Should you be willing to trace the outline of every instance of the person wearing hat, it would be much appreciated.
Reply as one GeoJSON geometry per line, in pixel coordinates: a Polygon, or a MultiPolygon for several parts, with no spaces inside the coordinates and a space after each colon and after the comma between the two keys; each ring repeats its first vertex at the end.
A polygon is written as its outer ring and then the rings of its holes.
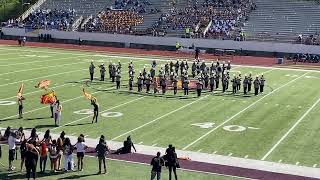
{"type": "Polygon", "coordinates": [[[161,76],[160,80],[160,84],[162,88],[162,94],[165,94],[166,92],[166,88],[167,84],[166,86],[166,80],[165,76],[161,76]]]}
{"type": "Polygon", "coordinates": [[[153,83],[154,93],[155,95],[158,91],[158,83],[156,77],[153,78],[153,83]]]}
{"type": "Polygon", "coordinates": [[[147,72],[146,67],[145,65],[142,72],[143,78],[143,84],[145,84],[145,81],[147,77],[147,72]]]}
{"type": "Polygon", "coordinates": [[[210,92],[213,92],[214,90],[215,81],[215,77],[214,73],[211,73],[209,80],[210,84],[210,92]]]}
{"type": "Polygon", "coordinates": [[[152,82],[152,78],[151,78],[150,74],[148,74],[145,80],[146,88],[146,93],[149,93],[150,91],[150,86],[152,82]]]}
{"type": "Polygon", "coordinates": [[[247,95],[247,90],[249,81],[247,75],[245,75],[243,82],[243,87],[244,95],[247,95]]]}
{"type": "Polygon", "coordinates": [[[185,70],[188,71],[189,67],[187,60],[186,58],[184,65],[185,63],[185,70]]]}
{"type": "Polygon", "coordinates": [[[111,76],[112,82],[116,82],[115,81],[116,72],[117,72],[115,64],[113,62],[111,70],[111,76]]]}
{"type": "Polygon", "coordinates": [[[175,73],[178,74],[179,66],[179,61],[178,59],[175,65],[175,73]]]}
{"type": "Polygon", "coordinates": [[[172,60],[170,60],[169,69],[170,67],[170,73],[174,72],[174,64],[172,60]]]}
{"type": "Polygon", "coordinates": [[[134,76],[133,77],[132,72],[129,76],[129,91],[132,91],[133,90],[134,76]]]}
{"type": "Polygon", "coordinates": [[[256,78],[253,83],[254,83],[255,95],[257,96],[259,91],[260,83],[259,77],[257,75],[256,78]]]}
{"type": "Polygon", "coordinates": [[[227,66],[228,67],[226,67],[229,72],[231,69],[231,65],[230,61],[228,61],[227,66]]]}
{"type": "Polygon", "coordinates": [[[165,65],[165,75],[167,75],[167,77],[170,73],[169,69],[170,71],[169,64],[167,62],[165,65]]]}
{"type": "Polygon", "coordinates": [[[181,61],[180,66],[180,71],[182,75],[185,69],[185,66],[184,61],[181,61]]]}
{"type": "Polygon", "coordinates": [[[153,66],[150,70],[150,74],[151,78],[154,78],[155,76],[155,68],[153,66]]]}
{"type": "MultiPolygon", "coordinates": [[[[177,85],[178,83],[177,76],[175,75],[172,80],[172,84],[174,92],[174,95],[178,94],[177,93],[177,85]]],[[[183,82],[183,81],[182,80],[182,82],[183,82]]]]}
{"type": "Polygon", "coordinates": [[[222,78],[222,84],[223,88],[222,92],[225,93],[227,88],[228,81],[229,81],[226,75],[223,75],[222,78]]]}
{"type": "Polygon", "coordinates": [[[95,66],[94,65],[92,60],[91,63],[89,67],[90,78],[91,82],[93,81],[94,73],[95,66]]]}
{"type": "Polygon", "coordinates": [[[219,73],[216,73],[215,76],[215,85],[216,85],[215,89],[218,89],[219,87],[219,83],[220,77],[219,73]]]}
{"type": "Polygon", "coordinates": [[[252,73],[250,71],[248,78],[248,92],[250,93],[251,92],[251,88],[253,79],[252,77],[252,73]]]}
{"type": "Polygon", "coordinates": [[[205,73],[204,74],[204,88],[207,89],[208,89],[209,83],[209,76],[207,72],[205,73]]]}
{"type": "Polygon", "coordinates": [[[100,73],[101,77],[100,81],[104,81],[105,79],[105,74],[106,70],[103,62],[100,66],[100,73]]]}
{"type": "Polygon", "coordinates": [[[116,78],[116,89],[120,89],[121,75],[120,71],[116,72],[116,76],[115,74],[116,78]]]}
{"type": "Polygon", "coordinates": [[[141,71],[140,72],[140,73],[137,79],[138,88],[138,92],[141,92],[142,91],[143,77],[141,71]]]}
{"type": "Polygon", "coordinates": [[[265,79],[263,75],[263,73],[260,78],[260,93],[263,93],[264,89],[265,79]]]}
{"type": "Polygon", "coordinates": [[[234,78],[231,80],[232,84],[233,91],[231,92],[234,94],[236,94],[237,90],[237,78],[234,74],[234,78]]]}
{"type": "Polygon", "coordinates": [[[238,75],[236,83],[237,83],[237,91],[240,91],[241,87],[241,79],[242,81],[241,73],[238,74],[240,75],[238,75]]]}
{"type": "Polygon", "coordinates": [[[121,71],[122,67],[122,65],[120,61],[121,60],[118,60],[118,64],[117,69],[121,71]]]}
{"type": "Polygon", "coordinates": [[[197,91],[197,96],[200,97],[201,95],[202,90],[203,86],[203,84],[201,78],[198,78],[198,82],[196,83],[197,91]]]}
{"type": "Polygon", "coordinates": [[[196,73],[197,69],[196,62],[194,61],[191,68],[192,72],[192,77],[195,78],[196,73]]]}
{"type": "Polygon", "coordinates": [[[188,77],[187,74],[184,78],[183,84],[184,94],[185,96],[188,95],[189,91],[189,87],[188,89],[189,83],[188,77]]]}

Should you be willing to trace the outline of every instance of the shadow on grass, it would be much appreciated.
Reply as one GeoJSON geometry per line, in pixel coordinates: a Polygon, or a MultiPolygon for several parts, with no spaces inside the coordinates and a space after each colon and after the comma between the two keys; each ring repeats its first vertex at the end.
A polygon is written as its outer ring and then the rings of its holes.
{"type": "MultiPolygon", "coordinates": [[[[6,171],[8,170],[2,169],[4,170],[3,172],[1,168],[2,173],[1,171],[0,174],[0,179],[26,179],[26,174],[25,170],[24,172],[16,172],[18,171],[10,172],[6,171]]],[[[52,172],[48,173],[50,172],[42,173],[36,173],[36,178],[44,177],[48,177],[57,176],[65,173],[63,171],[59,171],[57,172],[52,172]]]]}
{"type": "Polygon", "coordinates": [[[65,177],[59,178],[58,177],[59,180],[68,179],[77,179],[82,178],[91,179],[89,177],[93,176],[97,176],[101,174],[95,173],[90,174],[78,175],[78,174],[65,177]]]}
{"type": "Polygon", "coordinates": [[[84,125],[93,124],[90,122],[86,122],[88,123],[84,123],[72,124],[65,125],[70,127],[75,126],[80,126],[84,125]]]}

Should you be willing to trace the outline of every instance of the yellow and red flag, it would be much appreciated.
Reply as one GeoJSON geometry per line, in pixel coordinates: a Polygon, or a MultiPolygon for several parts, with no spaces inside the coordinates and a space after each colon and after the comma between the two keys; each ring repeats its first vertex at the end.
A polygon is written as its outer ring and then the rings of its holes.
{"type": "Polygon", "coordinates": [[[19,88],[17,94],[17,98],[20,98],[22,95],[24,88],[24,84],[22,83],[19,88]]]}
{"type": "Polygon", "coordinates": [[[51,82],[50,80],[41,80],[43,81],[39,81],[37,85],[34,87],[37,88],[43,89],[47,90],[51,82]]]}
{"type": "Polygon", "coordinates": [[[56,96],[54,91],[52,91],[50,92],[45,94],[40,97],[41,103],[42,104],[51,104],[55,102],[56,100],[56,96]]]}
{"type": "Polygon", "coordinates": [[[84,87],[83,89],[83,93],[85,98],[89,100],[90,100],[94,97],[92,95],[85,91],[84,87]]]}

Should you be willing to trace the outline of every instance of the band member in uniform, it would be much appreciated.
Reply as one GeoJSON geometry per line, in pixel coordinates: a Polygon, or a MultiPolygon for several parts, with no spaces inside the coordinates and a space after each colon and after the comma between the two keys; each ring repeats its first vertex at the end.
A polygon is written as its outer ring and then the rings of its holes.
{"type": "Polygon", "coordinates": [[[209,81],[209,77],[208,73],[205,73],[204,76],[204,81],[205,87],[204,85],[205,89],[208,89],[209,81]]]}
{"type": "Polygon", "coordinates": [[[149,93],[150,91],[150,86],[152,82],[152,77],[151,79],[150,74],[148,74],[146,80],[145,78],[146,89],[146,93],[149,93]]]}
{"type": "Polygon", "coordinates": [[[101,77],[100,81],[104,81],[105,79],[105,74],[106,70],[104,65],[103,62],[100,66],[100,73],[101,77]]]}
{"type": "Polygon", "coordinates": [[[147,73],[146,66],[144,66],[144,68],[142,72],[143,78],[143,84],[145,84],[145,80],[147,77],[147,73]]]}
{"type": "Polygon", "coordinates": [[[250,71],[248,78],[248,92],[250,93],[251,92],[251,88],[253,79],[252,78],[252,74],[250,71]]]}
{"type": "Polygon", "coordinates": [[[242,77],[241,79],[241,74],[238,75],[240,76],[238,76],[236,81],[237,85],[237,91],[240,91],[241,87],[241,83],[242,77]]]}
{"type": "Polygon", "coordinates": [[[254,81],[255,95],[257,96],[259,91],[260,83],[260,82],[258,75],[254,81]]]}
{"type": "Polygon", "coordinates": [[[228,79],[227,76],[224,75],[222,80],[223,92],[222,90],[223,93],[226,92],[226,88],[228,83],[228,79]]]}
{"type": "MultiPolygon", "coordinates": [[[[178,84],[177,76],[174,76],[172,82],[173,89],[174,91],[174,95],[178,94],[177,93],[177,82],[178,84]]],[[[182,82],[183,82],[183,81],[182,80],[182,82]]]]}
{"type": "Polygon", "coordinates": [[[24,100],[26,99],[22,96],[21,95],[18,99],[18,107],[19,119],[22,119],[23,117],[23,100],[24,100]]]}
{"type": "Polygon", "coordinates": [[[155,68],[153,66],[150,70],[150,75],[152,79],[155,77],[155,68]]]}
{"type": "Polygon", "coordinates": [[[175,73],[178,74],[179,66],[179,61],[178,59],[175,65],[175,73]]]}
{"type": "Polygon", "coordinates": [[[94,65],[92,60],[91,63],[89,67],[90,78],[91,82],[93,81],[94,73],[95,66],[94,65]]]}
{"type": "Polygon", "coordinates": [[[95,119],[96,124],[97,123],[99,112],[99,105],[96,98],[93,97],[91,100],[91,105],[92,105],[94,109],[93,108],[94,115],[93,116],[92,123],[93,123],[95,119]]]}
{"type": "Polygon", "coordinates": [[[228,71],[232,70],[231,69],[231,65],[230,61],[228,61],[227,68],[228,71]]]}
{"type": "Polygon", "coordinates": [[[210,92],[213,92],[214,90],[215,80],[215,76],[212,72],[209,80],[210,82],[210,92]]]}
{"type": "Polygon", "coordinates": [[[131,75],[129,77],[129,91],[132,91],[133,89],[134,77],[135,76],[131,75]]]}
{"type": "Polygon", "coordinates": [[[243,82],[244,95],[247,95],[247,90],[249,81],[247,76],[246,74],[244,79],[243,82]]]}
{"type": "Polygon", "coordinates": [[[116,69],[115,64],[112,64],[111,75],[112,82],[115,82],[115,78],[117,70],[116,69]]]}
{"type": "Polygon", "coordinates": [[[170,62],[170,66],[169,64],[170,68],[170,73],[174,72],[174,64],[172,60],[170,62]]]}
{"type": "Polygon", "coordinates": [[[153,79],[153,83],[154,93],[155,95],[158,91],[158,83],[156,78],[155,77],[153,79]]]}
{"type": "Polygon", "coordinates": [[[116,89],[120,89],[121,75],[120,71],[116,73],[116,89]]]}
{"type": "Polygon", "coordinates": [[[185,65],[183,61],[182,61],[180,65],[180,69],[181,75],[182,75],[185,69],[185,65]]]}
{"type": "Polygon", "coordinates": [[[113,67],[112,62],[111,60],[108,66],[109,74],[109,79],[113,78],[112,77],[112,69],[113,67]]]}
{"type": "Polygon", "coordinates": [[[216,73],[215,78],[215,85],[216,85],[215,89],[218,89],[219,87],[219,83],[220,77],[219,73],[216,73]]]}
{"type": "Polygon", "coordinates": [[[119,59],[117,68],[120,72],[122,68],[122,65],[120,61],[119,59]]]}
{"type": "Polygon", "coordinates": [[[185,96],[188,95],[189,91],[189,87],[188,89],[189,83],[188,77],[187,74],[184,78],[183,84],[184,94],[185,96]]]}
{"type": "Polygon", "coordinates": [[[197,96],[200,97],[201,95],[203,84],[200,78],[199,77],[197,84],[196,82],[197,90],[197,96]]]}
{"type": "Polygon", "coordinates": [[[162,94],[165,94],[166,92],[166,80],[165,76],[162,76],[160,80],[160,82],[162,89],[162,94]]]}
{"type": "Polygon", "coordinates": [[[263,93],[264,89],[265,80],[263,75],[262,73],[260,80],[260,93],[263,93]]]}
{"type": "Polygon", "coordinates": [[[234,74],[234,78],[231,80],[232,84],[232,89],[233,89],[232,93],[235,94],[237,93],[237,78],[234,74]]]}
{"type": "Polygon", "coordinates": [[[140,73],[137,79],[138,88],[138,92],[141,92],[142,90],[143,81],[143,77],[141,71],[140,72],[140,73]]]}
{"type": "Polygon", "coordinates": [[[169,76],[168,75],[170,74],[169,69],[169,64],[167,62],[165,65],[165,75],[169,76]]]}
{"type": "Polygon", "coordinates": [[[185,60],[185,70],[188,71],[189,67],[187,60],[185,60]]]}
{"type": "Polygon", "coordinates": [[[196,62],[193,62],[192,67],[192,77],[195,78],[196,73],[197,69],[196,62]]]}

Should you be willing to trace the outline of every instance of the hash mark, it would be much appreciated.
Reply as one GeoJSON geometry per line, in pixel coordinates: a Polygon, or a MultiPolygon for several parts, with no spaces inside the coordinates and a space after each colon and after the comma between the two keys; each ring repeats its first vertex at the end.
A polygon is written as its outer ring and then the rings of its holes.
{"type": "Polygon", "coordinates": [[[143,143],[144,142],[140,142],[138,143],[139,145],[143,143]]]}
{"type": "Polygon", "coordinates": [[[317,164],[314,164],[313,166],[314,168],[317,167],[317,164]]]}
{"type": "Polygon", "coordinates": [[[201,152],[202,149],[200,149],[196,152],[201,152]]]}
{"type": "Polygon", "coordinates": [[[247,155],[243,158],[247,159],[248,157],[248,155],[247,155]]]}
{"type": "Polygon", "coordinates": [[[300,162],[296,162],[296,165],[299,165],[300,162]]]}
{"type": "Polygon", "coordinates": [[[154,147],[158,144],[156,143],[157,144],[153,144],[152,147],[154,147]]]}
{"type": "Polygon", "coordinates": [[[282,162],[282,159],[281,159],[277,162],[280,163],[282,162]]]}
{"type": "Polygon", "coordinates": [[[227,156],[232,156],[234,154],[232,153],[231,153],[227,156]]]}
{"type": "Polygon", "coordinates": [[[218,151],[214,151],[213,154],[216,154],[217,152],[218,151]]]}

